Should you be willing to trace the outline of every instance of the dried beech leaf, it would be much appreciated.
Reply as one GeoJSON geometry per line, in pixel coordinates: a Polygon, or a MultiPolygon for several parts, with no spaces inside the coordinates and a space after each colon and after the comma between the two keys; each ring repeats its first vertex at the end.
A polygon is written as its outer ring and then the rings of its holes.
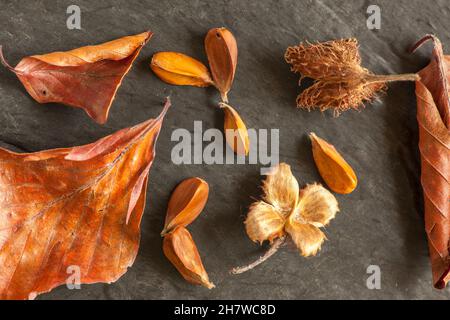
{"type": "Polygon", "coordinates": [[[188,85],[202,87],[206,87],[213,84],[209,71],[205,65],[199,61],[193,58],[183,54],[175,52],[160,52],[153,55],[150,67],[156,75],[162,80],[170,84],[177,85],[188,85]]]}
{"type": "Polygon", "coordinates": [[[212,28],[207,34],[205,40],[205,48],[215,85],[221,94],[223,102],[228,102],[227,94],[231,88],[233,82],[237,64],[237,58],[238,52],[236,40],[231,32],[225,28],[212,28]]]}
{"type": "Polygon", "coordinates": [[[335,192],[343,194],[347,194],[353,191],[357,185],[357,178],[355,173],[351,166],[348,164],[335,148],[335,147],[311,132],[310,136],[312,144],[313,157],[320,174],[329,188],[335,192]]]}
{"type": "Polygon", "coordinates": [[[15,68],[8,65],[4,58],[0,47],[0,57],[3,64],[16,74],[30,95],[39,103],[56,102],[83,109],[92,119],[101,124],[106,122],[111,104],[123,79],[142,48],[152,36],[152,32],[145,32],[137,35],[125,37],[98,45],[82,47],[65,52],[57,52],[41,55],[36,55],[23,58],[15,68]]]}
{"type": "Polygon", "coordinates": [[[419,148],[421,155],[421,180],[424,197],[425,219],[425,228],[427,233],[433,276],[433,282],[436,288],[444,288],[450,280],[450,157],[450,109],[449,104],[450,56],[444,56],[441,43],[436,37],[428,35],[417,43],[416,48],[429,39],[434,41],[434,49],[430,64],[419,73],[422,80],[416,82],[417,112],[417,119],[419,126],[419,148]]]}
{"type": "Polygon", "coordinates": [[[220,107],[224,110],[224,128],[226,140],[231,149],[237,154],[244,156],[249,154],[250,143],[247,129],[245,124],[240,116],[235,109],[228,105],[224,103],[220,103],[220,107]]]}
{"type": "Polygon", "coordinates": [[[168,100],[162,113],[155,119],[151,119],[131,128],[121,130],[92,144],[85,146],[20,154],[0,148],[0,299],[25,299],[51,290],[67,281],[67,268],[74,265],[80,269],[81,283],[113,282],[120,278],[133,263],[139,246],[140,223],[145,204],[147,174],[155,155],[155,143],[161,127],[163,118],[170,104],[168,100]]]}
{"type": "Polygon", "coordinates": [[[163,250],[166,256],[177,269],[184,279],[191,283],[204,286],[210,289],[215,288],[214,284],[209,281],[209,278],[201,260],[198,250],[193,240],[191,235],[187,229],[183,227],[179,227],[166,235],[165,236],[163,242],[163,250]]]}
{"type": "Polygon", "coordinates": [[[161,234],[162,236],[179,226],[185,227],[195,220],[205,207],[208,197],[209,191],[209,187],[206,181],[196,177],[183,180],[174,190],[169,201],[164,228],[161,234]]]}
{"type": "Polygon", "coordinates": [[[263,185],[264,195],[264,200],[274,206],[278,211],[284,215],[289,215],[297,205],[299,194],[299,186],[297,180],[292,173],[289,165],[285,163],[280,163],[279,165],[273,168],[271,172],[266,178],[263,185]]]}
{"type": "Polygon", "coordinates": [[[261,243],[267,240],[272,241],[275,239],[284,235],[284,226],[287,219],[271,205],[263,201],[259,201],[252,204],[249,210],[245,223],[247,234],[252,241],[261,243]]]}

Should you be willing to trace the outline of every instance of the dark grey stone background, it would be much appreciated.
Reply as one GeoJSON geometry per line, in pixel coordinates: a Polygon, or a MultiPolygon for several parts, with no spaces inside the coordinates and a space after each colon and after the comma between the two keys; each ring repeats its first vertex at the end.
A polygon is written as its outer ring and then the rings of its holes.
{"type": "Polygon", "coordinates": [[[285,48],[304,40],[321,41],[355,36],[360,42],[364,66],[377,73],[401,73],[418,71],[427,64],[431,50],[430,44],[411,56],[406,50],[425,33],[435,33],[450,53],[450,34],[447,30],[450,13],[449,1],[141,1],[18,1],[0,0],[0,40],[7,58],[14,65],[24,56],[73,48],[102,42],[150,29],[155,35],[142,51],[118,92],[106,126],[97,125],[80,110],[56,104],[41,105],[32,100],[16,77],[4,68],[0,69],[0,140],[6,145],[26,151],[31,151],[86,144],[122,128],[141,122],[160,113],[165,95],[172,95],[173,106],[167,114],[157,145],[157,156],[150,173],[147,207],[143,218],[141,244],[136,262],[120,280],[113,284],[82,285],[82,290],[68,290],[63,286],[38,298],[45,299],[247,299],[255,298],[282,299],[344,298],[355,299],[449,299],[449,290],[439,291],[432,288],[430,267],[423,223],[423,204],[419,179],[420,165],[417,147],[418,134],[413,83],[393,83],[380,101],[369,105],[361,112],[348,112],[336,119],[330,113],[306,112],[295,108],[298,76],[291,73],[283,58],[285,48]],[[350,195],[338,196],[341,212],[326,229],[328,240],[318,256],[306,259],[299,256],[293,245],[289,245],[259,268],[239,276],[228,275],[230,268],[256,259],[264,251],[249,240],[244,229],[243,221],[252,197],[259,197],[261,178],[258,165],[173,165],[170,156],[175,142],[170,141],[172,131],[177,128],[193,129],[193,120],[202,120],[204,128],[222,128],[223,114],[216,107],[219,97],[214,89],[169,86],[155,77],[147,65],[155,51],[180,51],[206,62],[203,40],[208,28],[225,26],[231,30],[237,39],[239,50],[238,66],[230,101],[239,111],[249,128],[280,128],[280,160],[289,163],[301,184],[321,181],[313,161],[307,133],[313,131],[333,143],[353,166],[359,177],[359,187],[350,195]],[[210,183],[210,197],[204,212],[189,228],[197,244],[211,279],[218,286],[211,291],[185,282],[162,254],[160,233],[170,192],[180,180],[192,176],[202,177],[210,183]],[[66,25],[66,7],[71,4],[80,5],[82,13],[82,30],[67,30],[66,25]],[[381,31],[371,31],[366,28],[366,9],[371,4],[380,5],[382,12],[381,31]],[[380,265],[382,274],[382,290],[368,290],[366,268],[372,264],[380,265]]]}

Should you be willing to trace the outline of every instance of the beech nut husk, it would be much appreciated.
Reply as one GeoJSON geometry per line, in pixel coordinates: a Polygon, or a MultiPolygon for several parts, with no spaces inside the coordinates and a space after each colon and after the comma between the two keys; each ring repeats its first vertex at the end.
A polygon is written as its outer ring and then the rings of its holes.
{"type": "Polygon", "coordinates": [[[249,154],[250,143],[246,126],[242,119],[235,109],[229,105],[225,103],[219,103],[220,107],[224,110],[224,125],[225,137],[227,142],[230,147],[236,154],[245,156],[249,154]]]}
{"type": "Polygon", "coordinates": [[[237,56],[238,52],[236,40],[231,32],[225,28],[212,28],[207,34],[205,40],[205,48],[209,63],[212,75],[216,88],[220,91],[223,102],[228,102],[227,94],[231,88],[233,82],[237,64],[237,56]]]}
{"type": "Polygon", "coordinates": [[[209,190],[208,183],[202,179],[194,177],[182,181],[175,189],[171,195],[168,206],[164,228],[160,235],[164,236],[168,232],[177,227],[181,226],[185,227],[195,220],[205,207],[208,198],[209,190]]]}
{"type": "Polygon", "coordinates": [[[203,265],[200,255],[189,231],[183,227],[177,227],[177,228],[165,236],[163,242],[163,251],[165,255],[171,262],[183,277],[187,281],[193,284],[201,285],[209,289],[216,287],[209,279],[208,275],[203,265]]]}
{"type": "Polygon", "coordinates": [[[299,186],[288,165],[281,162],[266,178],[263,185],[264,195],[263,199],[252,204],[245,222],[247,234],[252,241],[261,243],[266,240],[272,242],[276,239],[284,237],[286,234],[290,235],[300,252],[305,257],[315,255],[320,249],[323,242],[326,238],[324,233],[319,229],[327,225],[339,210],[337,201],[333,194],[318,183],[308,185],[299,191],[299,186]]]}
{"type": "Polygon", "coordinates": [[[206,87],[213,84],[210,74],[207,68],[204,64],[197,60],[181,53],[173,52],[160,52],[153,55],[150,66],[153,71],[159,78],[167,83],[174,85],[188,85],[200,87],[206,87]]]}
{"type": "Polygon", "coordinates": [[[347,163],[334,146],[330,144],[313,133],[311,133],[310,136],[315,163],[321,176],[331,190],[337,193],[346,194],[350,193],[357,187],[357,178],[355,173],[351,166],[347,163]]]}

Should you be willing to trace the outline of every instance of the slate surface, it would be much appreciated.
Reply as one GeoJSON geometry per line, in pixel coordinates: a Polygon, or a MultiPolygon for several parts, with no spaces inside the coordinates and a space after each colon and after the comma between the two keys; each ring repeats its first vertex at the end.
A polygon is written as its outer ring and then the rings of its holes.
{"type": "Polygon", "coordinates": [[[106,126],[98,126],[80,110],[54,104],[40,105],[31,99],[15,76],[5,69],[0,69],[0,140],[5,144],[26,152],[88,143],[122,128],[138,123],[159,113],[165,96],[171,94],[173,105],[166,118],[157,146],[157,156],[150,174],[147,205],[142,223],[141,245],[136,262],[120,280],[113,284],[83,285],[81,290],[68,290],[63,286],[38,298],[45,299],[228,299],[312,299],[316,298],[383,299],[421,298],[449,299],[449,290],[439,291],[432,289],[422,210],[423,203],[419,181],[418,132],[415,117],[415,97],[412,83],[392,84],[387,94],[361,112],[348,112],[336,119],[327,113],[299,111],[295,107],[298,76],[291,73],[283,58],[284,49],[303,40],[319,41],[356,36],[360,42],[364,66],[377,73],[401,73],[417,71],[426,65],[431,50],[429,45],[412,55],[407,53],[409,46],[426,33],[436,33],[450,53],[450,34],[447,30],[450,8],[448,1],[164,1],[18,1],[0,0],[0,40],[8,60],[13,64],[28,55],[68,49],[102,42],[149,29],[156,34],[139,56],[117,95],[106,126]],[[318,257],[304,259],[289,245],[259,268],[240,276],[229,276],[228,269],[256,258],[264,251],[248,239],[242,223],[248,206],[260,193],[260,165],[173,165],[170,152],[176,143],[171,141],[171,133],[178,127],[192,131],[194,119],[202,121],[204,128],[222,128],[223,114],[215,107],[219,97],[214,89],[169,86],[157,79],[148,68],[149,59],[155,51],[180,51],[206,62],[202,41],[208,28],[225,25],[235,33],[239,47],[239,62],[230,101],[238,109],[249,128],[280,128],[280,161],[288,162],[301,184],[321,181],[313,162],[307,135],[311,130],[336,145],[356,170],[360,182],[356,192],[346,196],[337,196],[342,211],[326,230],[328,239],[318,257]],[[205,211],[190,228],[210,277],[218,287],[212,291],[186,284],[162,254],[160,234],[169,194],[179,181],[190,176],[199,176],[209,181],[211,192],[205,211]],[[80,5],[82,14],[82,30],[68,30],[66,26],[66,7],[71,4],[80,5]],[[381,31],[370,31],[366,26],[366,9],[371,4],[380,5],[382,12],[381,31]],[[381,290],[370,290],[366,288],[367,267],[373,264],[381,267],[381,290]]]}

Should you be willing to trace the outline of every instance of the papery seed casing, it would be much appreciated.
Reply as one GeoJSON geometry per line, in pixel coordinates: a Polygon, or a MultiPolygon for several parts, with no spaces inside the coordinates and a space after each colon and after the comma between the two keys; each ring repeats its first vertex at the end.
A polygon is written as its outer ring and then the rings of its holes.
{"type": "Polygon", "coordinates": [[[214,82],[216,87],[220,92],[224,102],[228,102],[227,94],[231,88],[233,81],[237,64],[237,56],[238,52],[236,40],[231,32],[225,28],[212,28],[207,34],[205,40],[205,48],[214,82]]]}
{"type": "Polygon", "coordinates": [[[251,205],[245,221],[245,226],[248,237],[253,241],[261,243],[267,240],[272,241],[284,235],[284,227],[286,220],[282,213],[278,212],[276,208],[269,204],[263,201],[258,201],[251,205]]]}
{"type": "Polygon", "coordinates": [[[178,227],[164,237],[163,244],[163,251],[165,255],[177,269],[184,279],[191,283],[204,286],[210,289],[215,288],[214,284],[209,281],[208,275],[204,267],[198,250],[188,230],[183,227],[178,227]]]}
{"type": "Polygon", "coordinates": [[[181,226],[185,227],[195,220],[205,207],[208,198],[209,190],[208,183],[202,179],[195,177],[186,179],[177,185],[170,198],[166,215],[165,223],[163,231],[160,233],[163,235],[175,228],[181,226]]]}
{"type": "Polygon", "coordinates": [[[200,87],[206,87],[213,84],[209,71],[206,66],[199,61],[182,53],[172,52],[160,52],[153,55],[150,66],[153,71],[159,78],[167,83],[175,85],[188,85],[200,87]]]}
{"type": "Polygon", "coordinates": [[[329,188],[335,192],[343,194],[347,194],[353,191],[357,185],[357,178],[355,173],[351,166],[348,164],[335,148],[335,147],[313,133],[310,134],[310,135],[314,160],[321,176],[329,188]]]}
{"type": "Polygon", "coordinates": [[[299,197],[299,185],[297,180],[292,173],[290,165],[286,163],[280,163],[276,166],[274,166],[266,177],[263,184],[264,198],[265,201],[273,206],[284,216],[290,214],[297,204],[299,197]]]}
{"type": "Polygon", "coordinates": [[[249,152],[250,145],[247,128],[245,124],[235,109],[228,105],[224,103],[220,103],[221,108],[224,110],[224,127],[226,140],[228,144],[231,148],[236,154],[246,156],[249,152]]]}

